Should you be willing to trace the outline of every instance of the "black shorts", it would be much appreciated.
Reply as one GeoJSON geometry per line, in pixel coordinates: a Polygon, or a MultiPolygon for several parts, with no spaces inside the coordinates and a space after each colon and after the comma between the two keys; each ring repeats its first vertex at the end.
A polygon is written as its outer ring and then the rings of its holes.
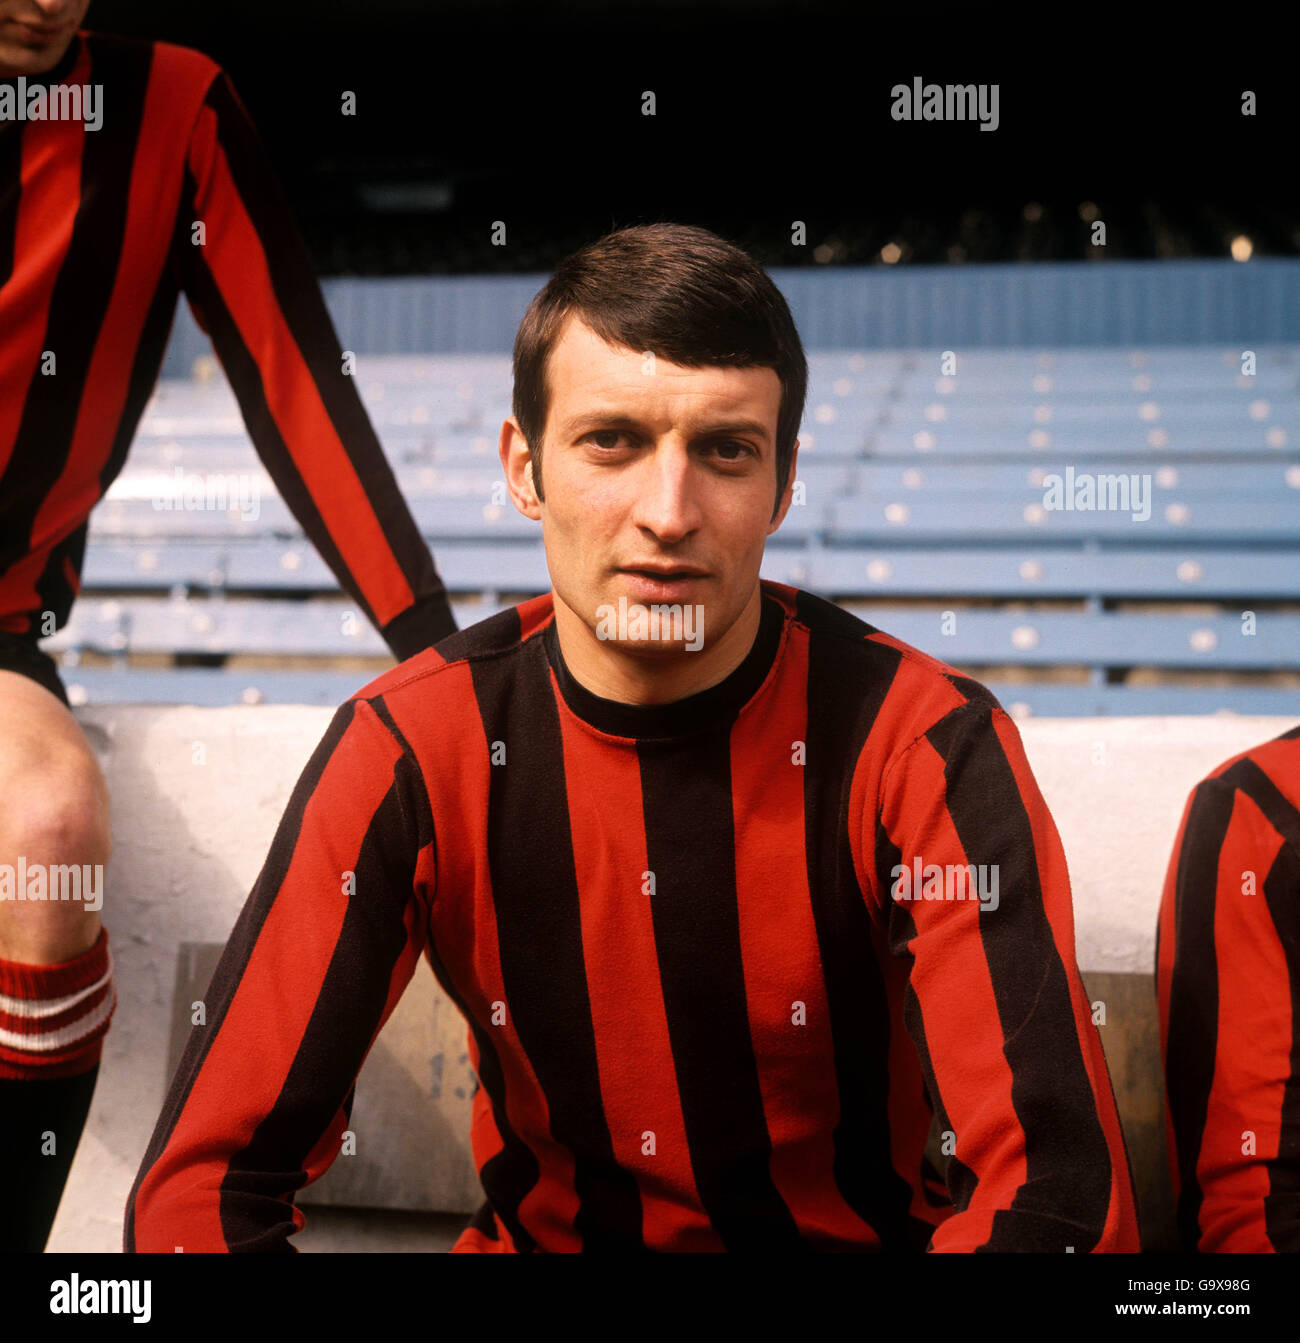
{"type": "Polygon", "coordinates": [[[69,704],[67,694],[54,659],[40,648],[36,640],[29,636],[0,631],[0,670],[15,672],[32,679],[58,697],[65,706],[69,704]]]}

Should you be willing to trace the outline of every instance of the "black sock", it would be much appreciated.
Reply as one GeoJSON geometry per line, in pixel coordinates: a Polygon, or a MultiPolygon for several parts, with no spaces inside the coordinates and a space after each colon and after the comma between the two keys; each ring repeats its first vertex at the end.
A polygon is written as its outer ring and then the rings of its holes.
{"type": "Polygon", "coordinates": [[[99,1069],[98,1063],[89,1071],[70,1077],[38,1080],[0,1079],[0,1190],[5,1191],[0,1213],[0,1252],[43,1252],[58,1208],[89,1109],[99,1069]],[[54,1153],[43,1155],[51,1131],[54,1135],[54,1153]]]}

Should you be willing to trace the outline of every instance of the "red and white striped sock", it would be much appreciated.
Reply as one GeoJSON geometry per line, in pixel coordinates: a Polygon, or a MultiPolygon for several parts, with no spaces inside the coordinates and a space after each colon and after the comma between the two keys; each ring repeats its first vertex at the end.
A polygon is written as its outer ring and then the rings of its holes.
{"type": "Polygon", "coordinates": [[[108,949],[107,930],[101,927],[97,940],[87,951],[68,961],[52,965],[37,965],[0,959],[0,1079],[31,1080],[73,1076],[91,1070],[100,1060],[103,1042],[116,1002],[112,959],[108,949]]]}

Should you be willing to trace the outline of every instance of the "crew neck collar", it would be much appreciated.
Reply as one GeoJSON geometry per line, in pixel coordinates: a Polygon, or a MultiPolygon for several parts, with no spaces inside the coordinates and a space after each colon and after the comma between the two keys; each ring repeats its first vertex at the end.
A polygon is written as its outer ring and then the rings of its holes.
{"type": "Polygon", "coordinates": [[[544,648],[565,702],[576,715],[591,726],[610,735],[632,738],[662,739],[685,735],[730,722],[763,684],[775,660],[784,625],[784,607],[767,592],[762,593],[759,630],[748,654],[726,678],[714,685],[682,699],[663,704],[645,705],[627,703],[597,696],[576,680],[563,660],[554,618],[549,621],[543,633],[544,648]]]}

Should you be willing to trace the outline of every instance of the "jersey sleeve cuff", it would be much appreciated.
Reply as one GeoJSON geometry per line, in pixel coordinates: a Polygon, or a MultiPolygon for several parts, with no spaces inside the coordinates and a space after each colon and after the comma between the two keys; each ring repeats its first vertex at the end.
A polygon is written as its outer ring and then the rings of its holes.
{"type": "Polygon", "coordinates": [[[403,661],[415,655],[455,632],[457,628],[446,591],[422,597],[382,628],[382,636],[397,659],[403,661]]]}

